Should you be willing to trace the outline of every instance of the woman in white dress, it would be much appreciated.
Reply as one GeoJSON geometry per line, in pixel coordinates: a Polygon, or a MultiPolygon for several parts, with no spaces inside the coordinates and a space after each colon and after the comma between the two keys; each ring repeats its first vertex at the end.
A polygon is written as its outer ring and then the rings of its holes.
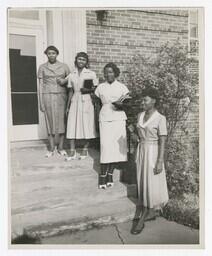
{"type": "Polygon", "coordinates": [[[164,156],[165,144],[167,133],[166,120],[165,116],[161,114],[157,111],[155,106],[159,97],[156,89],[151,88],[143,90],[143,109],[146,110],[138,115],[137,132],[137,137],[133,132],[133,138],[138,140],[137,157],[136,156],[137,172],[138,198],[139,201],[138,206],[143,208],[138,224],[132,227],[131,234],[139,234],[144,227],[144,222],[148,220],[156,220],[156,214],[155,210],[160,209],[169,201],[166,177],[164,165],[164,156]]]}
{"type": "Polygon", "coordinates": [[[84,52],[78,52],[75,58],[75,65],[76,69],[64,80],[64,83],[68,81],[69,94],[66,113],[67,113],[67,129],[66,136],[70,141],[70,155],[66,157],[67,161],[76,159],[77,157],[75,146],[75,140],[78,139],[84,140],[84,144],[82,152],[80,158],[83,159],[87,157],[88,155],[89,140],[97,137],[95,125],[94,108],[90,94],[90,93],[94,92],[95,88],[98,84],[98,81],[95,72],[88,69],[89,61],[88,55],[84,52]],[[89,80],[93,85],[91,89],[89,90],[84,87],[85,80],[89,80]]]}
{"type": "Polygon", "coordinates": [[[119,76],[120,72],[119,68],[113,63],[108,63],[104,68],[104,76],[106,80],[105,82],[99,85],[95,91],[96,96],[100,98],[102,103],[102,106],[99,117],[100,141],[100,154],[101,172],[99,178],[99,188],[104,189],[113,185],[113,175],[114,163],[119,162],[123,162],[127,161],[127,148],[126,125],[126,120],[127,118],[125,112],[117,109],[113,103],[118,101],[120,98],[129,93],[128,88],[123,84],[116,80],[118,76],[119,76]]]}

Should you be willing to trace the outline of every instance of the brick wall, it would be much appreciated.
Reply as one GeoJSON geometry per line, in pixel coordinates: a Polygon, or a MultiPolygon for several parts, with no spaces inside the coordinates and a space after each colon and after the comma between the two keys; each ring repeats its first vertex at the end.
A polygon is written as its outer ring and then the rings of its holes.
{"type": "MultiPolygon", "coordinates": [[[[124,81],[124,73],[127,69],[129,67],[132,56],[138,53],[144,54],[146,56],[152,56],[157,48],[168,41],[173,42],[178,38],[184,45],[188,45],[188,11],[176,10],[147,10],[136,9],[134,10],[107,10],[107,18],[101,23],[97,20],[96,11],[87,11],[87,51],[89,55],[91,69],[95,71],[100,79],[103,79],[103,68],[105,64],[111,61],[115,62],[121,70],[121,75],[119,80],[124,81]]],[[[187,121],[186,120],[187,134],[182,139],[188,144],[197,139],[199,134],[198,130],[199,126],[198,121],[198,99],[197,102],[192,104],[192,108],[187,121]]],[[[132,118],[139,110],[139,101],[135,101],[132,107],[130,118],[132,118]]],[[[175,136],[180,136],[179,130],[175,136]]]]}
{"type": "MultiPolygon", "coordinates": [[[[87,50],[90,57],[90,63],[93,70],[97,72],[98,76],[102,79],[103,74],[102,70],[105,64],[111,61],[115,62],[118,65],[122,72],[125,71],[130,62],[131,57],[137,53],[141,53],[147,56],[152,55],[157,47],[168,41],[175,41],[178,37],[182,43],[187,44],[188,40],[188,15],[187,11],[152,11],[130,10],[107,10],[107,16],[106,20],[102,22],[102,26],[97,20],[95,11],[87,11],[87,50]]],[[[121,75],[120,80],[124,79],[121,75]]]]}

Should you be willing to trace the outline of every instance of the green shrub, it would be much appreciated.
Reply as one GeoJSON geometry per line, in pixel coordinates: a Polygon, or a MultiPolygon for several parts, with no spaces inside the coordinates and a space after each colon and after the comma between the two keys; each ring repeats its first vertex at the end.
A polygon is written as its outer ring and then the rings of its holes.
{"type": "Polygon", "coordinates": [[[158,48],[152,56],[148,58],[140,54],[133,57],[131,63],[125,75],[125,82],[135,98],[130,109],[136,109],[139,111],[129,112],[128,115],[130,116],[129,120],[135,124],[137,112],[140,111],[142,90],[148,87],[153,87],[159,90],[160,96],[160,100],[158,110],[167,117],[168,135],[166,150],[166,167],[168,187],[169,191],[170,201],[165,209],[164,214],[167,218],[178,221],[181,223],[198,227],[198,222],[199,218],[198,213],[198,207],[199,185],[199,151],[198,138],[190,138],[187,129],[187,118],[191,110],[196,111],[193,106],[198,107],[197,102],[198,75],[192,70],[192,66],[196,63],[195,59],[189,57],[188,50],[178,40],[173,44],[167,43],[158,48]],[[189,198],[194,198],[194,202],[191,201],[187,202],[189,198]]]}

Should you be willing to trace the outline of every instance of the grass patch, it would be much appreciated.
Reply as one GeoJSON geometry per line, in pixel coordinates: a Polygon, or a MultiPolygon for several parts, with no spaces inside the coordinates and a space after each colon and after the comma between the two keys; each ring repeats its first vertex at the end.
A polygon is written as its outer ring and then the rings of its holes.
{"type": "Polygon", "coordinates": [[[24,235],[21,235],[13,239],[12,240],[12,244],[41,244],[41,241],[39,237],[31,236],[27,234],[22,234],[24,235]]]}
{"type": "Polygon", "coordinates": [[[189,193],[191,194],[185,194],[180,198],[170,199],[169,202],[163,210],[163,217],[171,221],[174,221],[180,224],[182,224],[188,226],[192,228],[199,229],[199,200],[197,196],[193,194],[189,193]]]}

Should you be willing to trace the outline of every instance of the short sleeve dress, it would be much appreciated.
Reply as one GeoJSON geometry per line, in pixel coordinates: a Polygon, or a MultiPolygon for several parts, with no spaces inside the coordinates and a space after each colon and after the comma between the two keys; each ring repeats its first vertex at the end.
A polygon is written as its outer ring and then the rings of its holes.
{"type": "Polygon", "coordinates": [[[80,90],[83,86],[84,80],[88,79],[92,79],[94,86],[98,86],[98,80],[94,71],[84,68],[79,76],[77,69],[72,72],[68,77],[68,87],[73,89],[74,93],[72,97],[68,116],[67,127],[67,132],[66,137],[69,139],[89,139],[96,138],[97,136],[95,124],[94,108],[90,94],[82,94],[80,90]]]}
{"type": "Polygon", "coordinates": [[[126,123],[127,117],[124,111],[120,111],[116,109],[112,103],[118,100],[129,92],[128,88],[123,84],[116,80],[111,84],[107,83],[107,82],[100,84],[97,88],[95,92],[96,96],[100,98],[102,103],[102,106],[99,117],[100,139],[100,163],[107,163],[122,162],[127,161],[127,144],[126,127],[126,123]]]}
{"type": "Polygon", "coordinates": [[[141,113],[138,119],[137,128],[140,139],[137,150],[136,162],[137,166],[137,174],[138,190],[139,204],[149,208],[159,209],[163,207],[167,203],[169,198],[168,193],[165,169],[163,163],[163,171],[159,174],[154,175],[154,169],[156,165],[158,156],[158,146],[159,136],[165,135],[166,137],[167,133],[166,118],[156,110],[149,119],[145,122],[143,121],[145,112],[141,113]]]}
{"type": "Polygon", "coordinates": [[[55,79],[60,78],[64,78],[69,75],[70,71],[67,65],[58,61],[55,62],[57,63],[51,64],[47,62],[41,65],[38,70],[38,79],[42,79],[44,85],[40,89],[42,94],[45,111],[45,117],[47,129],[48,134],[61,134],[65,133],[65,113],[67,97],[67,90],[66,86],[60,86],[55,79]]]}

